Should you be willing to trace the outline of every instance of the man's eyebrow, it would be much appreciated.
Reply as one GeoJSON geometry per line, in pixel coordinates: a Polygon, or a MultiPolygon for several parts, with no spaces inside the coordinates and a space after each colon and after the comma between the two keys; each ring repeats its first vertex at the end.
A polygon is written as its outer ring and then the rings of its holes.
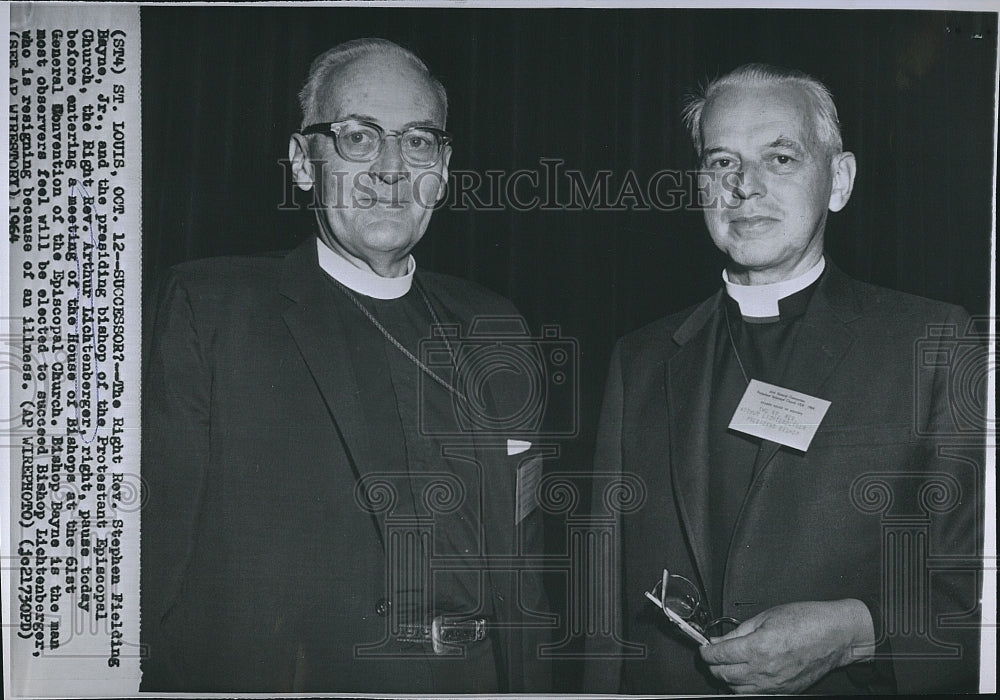
{"type": "MultiPolygon", "coordinates": [[[[370,115],[351,113],[341,118],[341,120],[345,120],[352,119],[358,121],[365,121],[381,125],[379,121],[376,117],[370,115]]],[[[426,119],[408,122],[402,126],[402,130],[414,127],[432,127],[437,128],[436,122],[431,119],[426,119]]]]}
{"type": "Polygon", "coordinates": [[[408,128],[417,127],[427,127],[440,128],[434,120],[427,119],[423,120],[412,121],[407,123],[402,126],[404,130],[408,128]]]}
{"type": "Polygon", "coordinates": [[[702,150],[702,158],[722,152],[732,152],[728,149],[723,147],[715,147],[711,148],[702,150]]]}
{"type": "Polygon", "coordinates": [[[377,123],[376,118],[370,115],[361,114],[355,113],[350,113],[337,120],[339,121],[353,119],[353,120],[370,122],[377,123]]]}
{"type": "Polygon", "coordinates": [[[802,150],[800,145],[794,140],[784,137],[779,137],[766,146],[770,148],[788,148],[796,150],[802,150]]]}

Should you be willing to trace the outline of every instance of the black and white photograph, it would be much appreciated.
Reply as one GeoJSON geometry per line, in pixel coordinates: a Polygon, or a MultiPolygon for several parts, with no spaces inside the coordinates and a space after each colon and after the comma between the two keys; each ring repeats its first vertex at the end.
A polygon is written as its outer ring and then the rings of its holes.
{"type": "Polygon", "coordinates": [[[683,696],[743,694],[993,693],[996,689],[995,270],[998,66],[998,3],[930,4],[491,3],[93,4],[9,3],[7,308],[0,331],[5,358],[4,687],[6,697],[279,696],[683,696]]]}

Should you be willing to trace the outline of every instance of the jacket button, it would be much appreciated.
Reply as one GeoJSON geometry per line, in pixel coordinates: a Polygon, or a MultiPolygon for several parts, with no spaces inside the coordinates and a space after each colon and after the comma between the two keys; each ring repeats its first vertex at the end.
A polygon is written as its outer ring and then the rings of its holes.
{"type": "Polygon", "coordinates": [[[377,601],[375,608],[375,612],[380,616],[383,617],[387,616],[389,608],[391,604],[386,598],[382,598],[377,601]]]}

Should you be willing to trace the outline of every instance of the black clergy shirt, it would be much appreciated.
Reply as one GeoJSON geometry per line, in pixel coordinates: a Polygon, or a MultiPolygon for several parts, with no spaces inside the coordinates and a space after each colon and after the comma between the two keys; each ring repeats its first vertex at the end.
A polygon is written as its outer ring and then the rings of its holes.
{"type": "Polygon", "coordinates": [[[753,479],[755,463],[762,443],[762,439],[728,428],[729,423],[747,388],[749,378],[780,386],[792,354],[801,320],[818,280],[805,288],[778,301],[780,317],[764,320],[742,318],[738,304],[727,294],[714,354],[713,379],[713,393],[710,412],[710,451],[709,462],[711,498],[711,552],[710,613],[713,618],[723,614],[723,588],[731,539],[743,503],[753,479]]]}

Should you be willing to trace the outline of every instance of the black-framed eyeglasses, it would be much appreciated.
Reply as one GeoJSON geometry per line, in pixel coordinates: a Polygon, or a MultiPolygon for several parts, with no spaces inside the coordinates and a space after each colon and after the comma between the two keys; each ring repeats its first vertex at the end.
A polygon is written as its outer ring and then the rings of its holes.
{"type": "Polygon", "coordinates": [[[728,617],[712,618],[710,612],[702,602],[698,587],[684,576],[670,573],[664,568],[661,579],[645,595],[658,605],[667,617],[690,637],[701,643],[708,643],[704,638],[710,636],[721,636],[735,629],[740,623],[736,618],[728,617]],[[685,626],[692,628],[696,634],[692,634],[685,626]]]}
{"type": "Polygon", "coordinates": [[[421,126],[410,127],[402,131],[388,131],[379,125],[372,122],[350,119],[336,122],[317,123],[308,126],[299,131],[304,135],[321,134],[333,137],[336,150],[341,158],[353,162],[370,162],[379,157],[386,139],[391,136],[399,138],[401,156],[404,162],[411,166],[425,168],[437,164],[446,145],[451,142],[451,135],[447,132],[437,128],[421,126]]]}

